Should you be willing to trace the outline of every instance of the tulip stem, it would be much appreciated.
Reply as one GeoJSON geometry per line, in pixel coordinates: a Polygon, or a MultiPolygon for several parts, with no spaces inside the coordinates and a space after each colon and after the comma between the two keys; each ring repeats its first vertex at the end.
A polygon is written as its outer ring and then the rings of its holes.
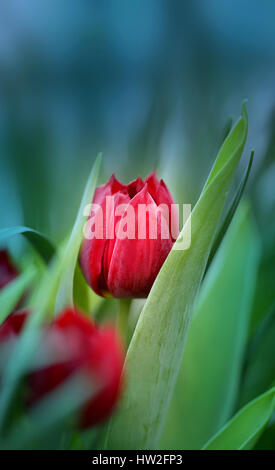
{"type": "Polygon", "coordinates": [[[126,346],[128,346],[128,322],[129,312],[131,301],[131,299],[118,299],[118,308],[117,323],[117,327],[121,335],[125,342],[126,346]]]}

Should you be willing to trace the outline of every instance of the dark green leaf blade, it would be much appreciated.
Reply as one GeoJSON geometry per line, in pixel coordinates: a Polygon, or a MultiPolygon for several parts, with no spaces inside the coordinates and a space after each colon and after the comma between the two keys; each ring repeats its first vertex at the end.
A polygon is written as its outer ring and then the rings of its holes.
{"type": "Polygon", "coordinates": [[[207,271],[221,243],[232,220],[240,201],[245,189],[248,180],[252,165],[254,156],[254,150],[251,153],[249,162],[245,172],[237,190],[230,207],[218,232],[213,243],[209,257],[207,265],[206,270],[207,271]]]}
{"type": "Polygon", "coordinates": [[[127,385],[119,410],[111,420],[106,445],[107,449],[152,449],[157,447],[163,427],[180,366],[194,301],[203,275],[213,239],[229,187],[239,162],[246,139],[248,123],[246,109],[243,105],[241,117],[225,141],[221,149],[201,195],[192,213],[192,246],[187,250],[177,250],[189,231],[189,223],[186,223],[157,277],[140,316],[126,357],[127,385]]]}
{"type": "Polygon", "coordinates": [[[162,440],[162,447],[169,449],[200,449],[209,439],[231,416],[236,402],[248,333],[249,319],[255,284],[259,258],[259,239],[250,212],[248,204],[242,203],[239,208],[220,248],[207,274],[195,305],[188,334],[180,372],[168,416],[162,440]]]}
{"type": "Polygon", "coordinates": [[[5,228],[0,230],[0,243],[16,235],[20,234],[24,236],[33,246],[45,261],[47,264],[51,260],[54,255],[56,250],[53,244],[47,236],[35,230],[28,227],[22,226],[17,226],[13,227],[5,228]]]}

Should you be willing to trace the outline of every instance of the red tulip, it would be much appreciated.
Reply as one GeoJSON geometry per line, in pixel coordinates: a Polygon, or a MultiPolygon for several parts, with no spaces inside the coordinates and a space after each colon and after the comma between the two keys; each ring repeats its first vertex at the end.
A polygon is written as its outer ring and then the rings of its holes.
{"type": "Polygon", "coordinates": [[[12,281],[18,276],[18,272],[14,265],[12,263],[6,250],[0,250],[0,290],[3,288],[12,281]]]}
{"type": "Polygon", "coordinates": [[[121,378],[124,359],[123,349],[114,328],[106,326],[101,328],[93,324],[84,316],[71,309],[66,309],[50,326],[45,333],[45,340],[51,352],[51,356],[56,358],[56,362],[32,373],[29,378],[30,396],[30,403],[33,403],[60,385],[75,372],[83,372],[92,385],[98,386],[98,390],[82,409],[80,419],[80,428],[86,428],[104,420],[111,414],[119,396],[121,385],[121,378]]]}
{"type": "Polygon", "coordinates": [[[93,201],[98,206],[91,210],[89,221],[96,217],[100,220],[100,211],[103,215],[103,231],[100,237],[84,237],[80,254],[80,264],[84,275],[88,283],[96,293],[102,296],[124,297],[135,298],[147,296],[162,265],[171,249],[177,234],[178,223],[177,214],[172,197],[163,180],[159,181],[154,172],[143,181],[140,177],[127,185],[120,183],[113,175],[106,184],[96,189],[93,201]],[[125,230],[125,218],[130,213],[134,226],[131,237],[123,237],[125,230]],[[114,218],[109,216],[107,210],[107,196],[113,196],[114,218]],[[143,220],[139,213],[139,209],[142,205],[150,210],[143,220]],[[150,236],[150,223],[155,224],[155,236],[150,236]],[[140,230],[144,235],[140,238],[140,230]],[[167,211],[162,207],[166,205],[167,211]],[[113,232],[113,238],[109,235],[113,232]],[[118,208],[121,208],[118,214],[118,208]]]}

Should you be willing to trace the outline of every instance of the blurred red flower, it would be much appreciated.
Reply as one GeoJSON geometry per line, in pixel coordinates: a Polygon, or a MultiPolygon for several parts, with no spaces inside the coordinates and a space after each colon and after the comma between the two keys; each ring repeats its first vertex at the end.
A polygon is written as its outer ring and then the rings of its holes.
{"type": "MultiPolygon", "coordinates": [[[[119,397],[122,383],[122,371],[124,360],[124,350],[113,326],[106,326],[100,327],[94,324],[83,315],[70,308],[62,312],[54,322],[44,328],[42,339],[46,348],[50,352],[51,360],[50,364],[36,370],[28,375],[28,383],[29,389],[28,402],[30,406],[60,385],[74,373],[79,372],[84,373],[86,378],[96,390],[94,395],[88,401],[81,411],[79,424],[81,428],[86,428],[105,420],[112,412],[119,397]]],[[[6,340],[19,334],[27,316],[27,312],[11,314],[0,327],[0,341],[6,340]]]]}

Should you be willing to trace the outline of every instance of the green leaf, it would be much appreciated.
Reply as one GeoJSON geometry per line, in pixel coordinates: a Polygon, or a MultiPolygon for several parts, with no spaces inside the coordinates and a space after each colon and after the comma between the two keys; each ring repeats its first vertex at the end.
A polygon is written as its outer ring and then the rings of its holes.
{"type": "Polygon", "coordinates": [[[232,220],[240,201],[245,189],[251,169],[254,155],[254,151],[252,151],[248,165],[238,188],[232,202],[230,207],[225,217],[221,227],[218,232],[215,238],[209,257],[206,270],[208,269],[223,239],[232,220]]]}
{"type": "Polygon", "coordinates": [[[240,404],[242,406],[266,390],[273,385],[275,374],[275,356],[274,352],[275,338],[275,316],[273,313],[273,318],[266,322],[266,323],[259,334],[252,343],[249,349],[249,353],[246,359],[246,365],[243,377],[242,385],[240,393],[240,404]]]}
{"type": "Polygon", "coordinates": [[[31,243],[36,250],[47,263],[50,261],[55,253],[55,248],[49,238],[40,232],[24,226],[17,226],[13,227],[5,228],[0,230],[0,242],[10,238],[16,235],[21,234],[31,243]]]}
{"type": "Polygon", "coordinates": [[[246,107],[245,108],[246,102],[244,102],[242,106],[242,116],[232,130],[225,140],[219,152],[215,162],[212,168],[209,176],[204,187],[203,191],[207,190],[206,189],[223,168],[227,162],[230,157],[233,159],[237,157],[238,161],[243,150],[247,135],[248,123],[246,107]]]}
{"type": "Polygon", "coordinates": [[[251,402],[239,411],[214,437],[205,445],[204,450],[244,450],[251,449],[260,436],[271,417],[275,408],[275,386],[268,391],[251,402]]]}
{"type": "Polygon", "coordinates": [[[234,123],[234,121],[233,116],[229,116],[227,120],[224,125],[223,129],[222,130],[220,144],[221,145],[229,134],[231,130],[234,123]]]}
{"type": "Polygon", "coordinates": [[[262,257],[259,271],[252,315],[250,329],[250,335],[251,339],[255,337],[258,331],[262,326],[275,312],[275,291],[274,287],[275,269],[275,249],[270,249],[264,244],[264,252],[262,257]]]}
{"type": "Polygon", "coordinates": [[[80,268],[79,264],[76,265],[74,280],[73,289],[73,295],[74,305],[83,312],[96,316],[98,310],[100,306],[104,301],[104,298],[97,295],[94,292],[87,283],[80,268]]]}
{"type": "Polygon", "coordinates": [[[30,303],[30,309],[31,313],[28,317],[23,329],[7,362],[2,372],[2,377],[3,388],[1,392],[0,411],[0,430],[4,427],[7,416],[18,385],[22,376],[27,370],[30,363],[36,347],[38,347],[40,335],[39,327],[47,313],[52,310],[53,301],[56,304],[56,296],[60,280],[61,278],[61,286],[59,289],[59,301],[65,301],[68,297],[72,296],[74,268],[72,263],[76,263],[77,256],[82,236],[82,229],[83,209],[88,200],[90,203],[93,194],[96,177],[101,159],[99,155],[95,163],[87,184],[86,188],[78,214],[70,239],[66,247],[61,252],[57,252],[53,260],[50,264],[37,288],[33,294],[30,303]],[[65,273],[68,268],[69,272],[65,273]]]}
{"type": "Polygon", "coordinates": [[[238,390],[242,368],[248,331],[249,320],[256,278],[259,256],[259,241],[250,214],[248,205],[242,204],[236,214],[204,282],[194,309],[183,357],[182,365],[173,397],[162,442],[163,447],[169,449],[200,449],[205,442],[228,420],[232,413],[238,390]]]}
{"type": "Polygon", "coordinates": [[[181,240],[185,237],[189,227],[185,224],[179,237],[159,273],[140,316],[126,358],[127,385],[119,410],[111,421],[106,446],[110,449],[152,449],[157,446],[163,427],[180,366],[194,301],[205,269],[211,246],[227,193],[239,162],[246,139],[247,131],[247,114],[243,105],[242,116],[223,144],[203,191],[192,213],[192,245],[188,250],[177,250],[181,240]]]}
{"type": "Polygon", "coordinates": [[[257,442],[255,447],[253,448],[256,450],[275,450],[275,423],[271,424],[269,424],[267,428],[264,431],[257,442]]]}
{"type": "Polygon", "coordinates": [[[34,279],[36,272],[34,267],[30,267],[4,288],[0,292],[0,324],[4,321],[9,314],[13,312],[17,305],[20,300],[26,291],[26,290],[31,284],[34,279]]]}
{"type": "Polygon", "coordinates": [[[80,248],[83,237],[83,228],[87,217],[84,217],[84,209],[86,205],[91,203],[96,186],[102,157],[99,153],[90,174],[83,196],[76,219],[70,238],[65,249],[63,258],[64,260],[63,270],[57,294],[55,311],[57,313],[63,308],[68,305],[73,305],[73,285],[75,269],[80,248]]]}

